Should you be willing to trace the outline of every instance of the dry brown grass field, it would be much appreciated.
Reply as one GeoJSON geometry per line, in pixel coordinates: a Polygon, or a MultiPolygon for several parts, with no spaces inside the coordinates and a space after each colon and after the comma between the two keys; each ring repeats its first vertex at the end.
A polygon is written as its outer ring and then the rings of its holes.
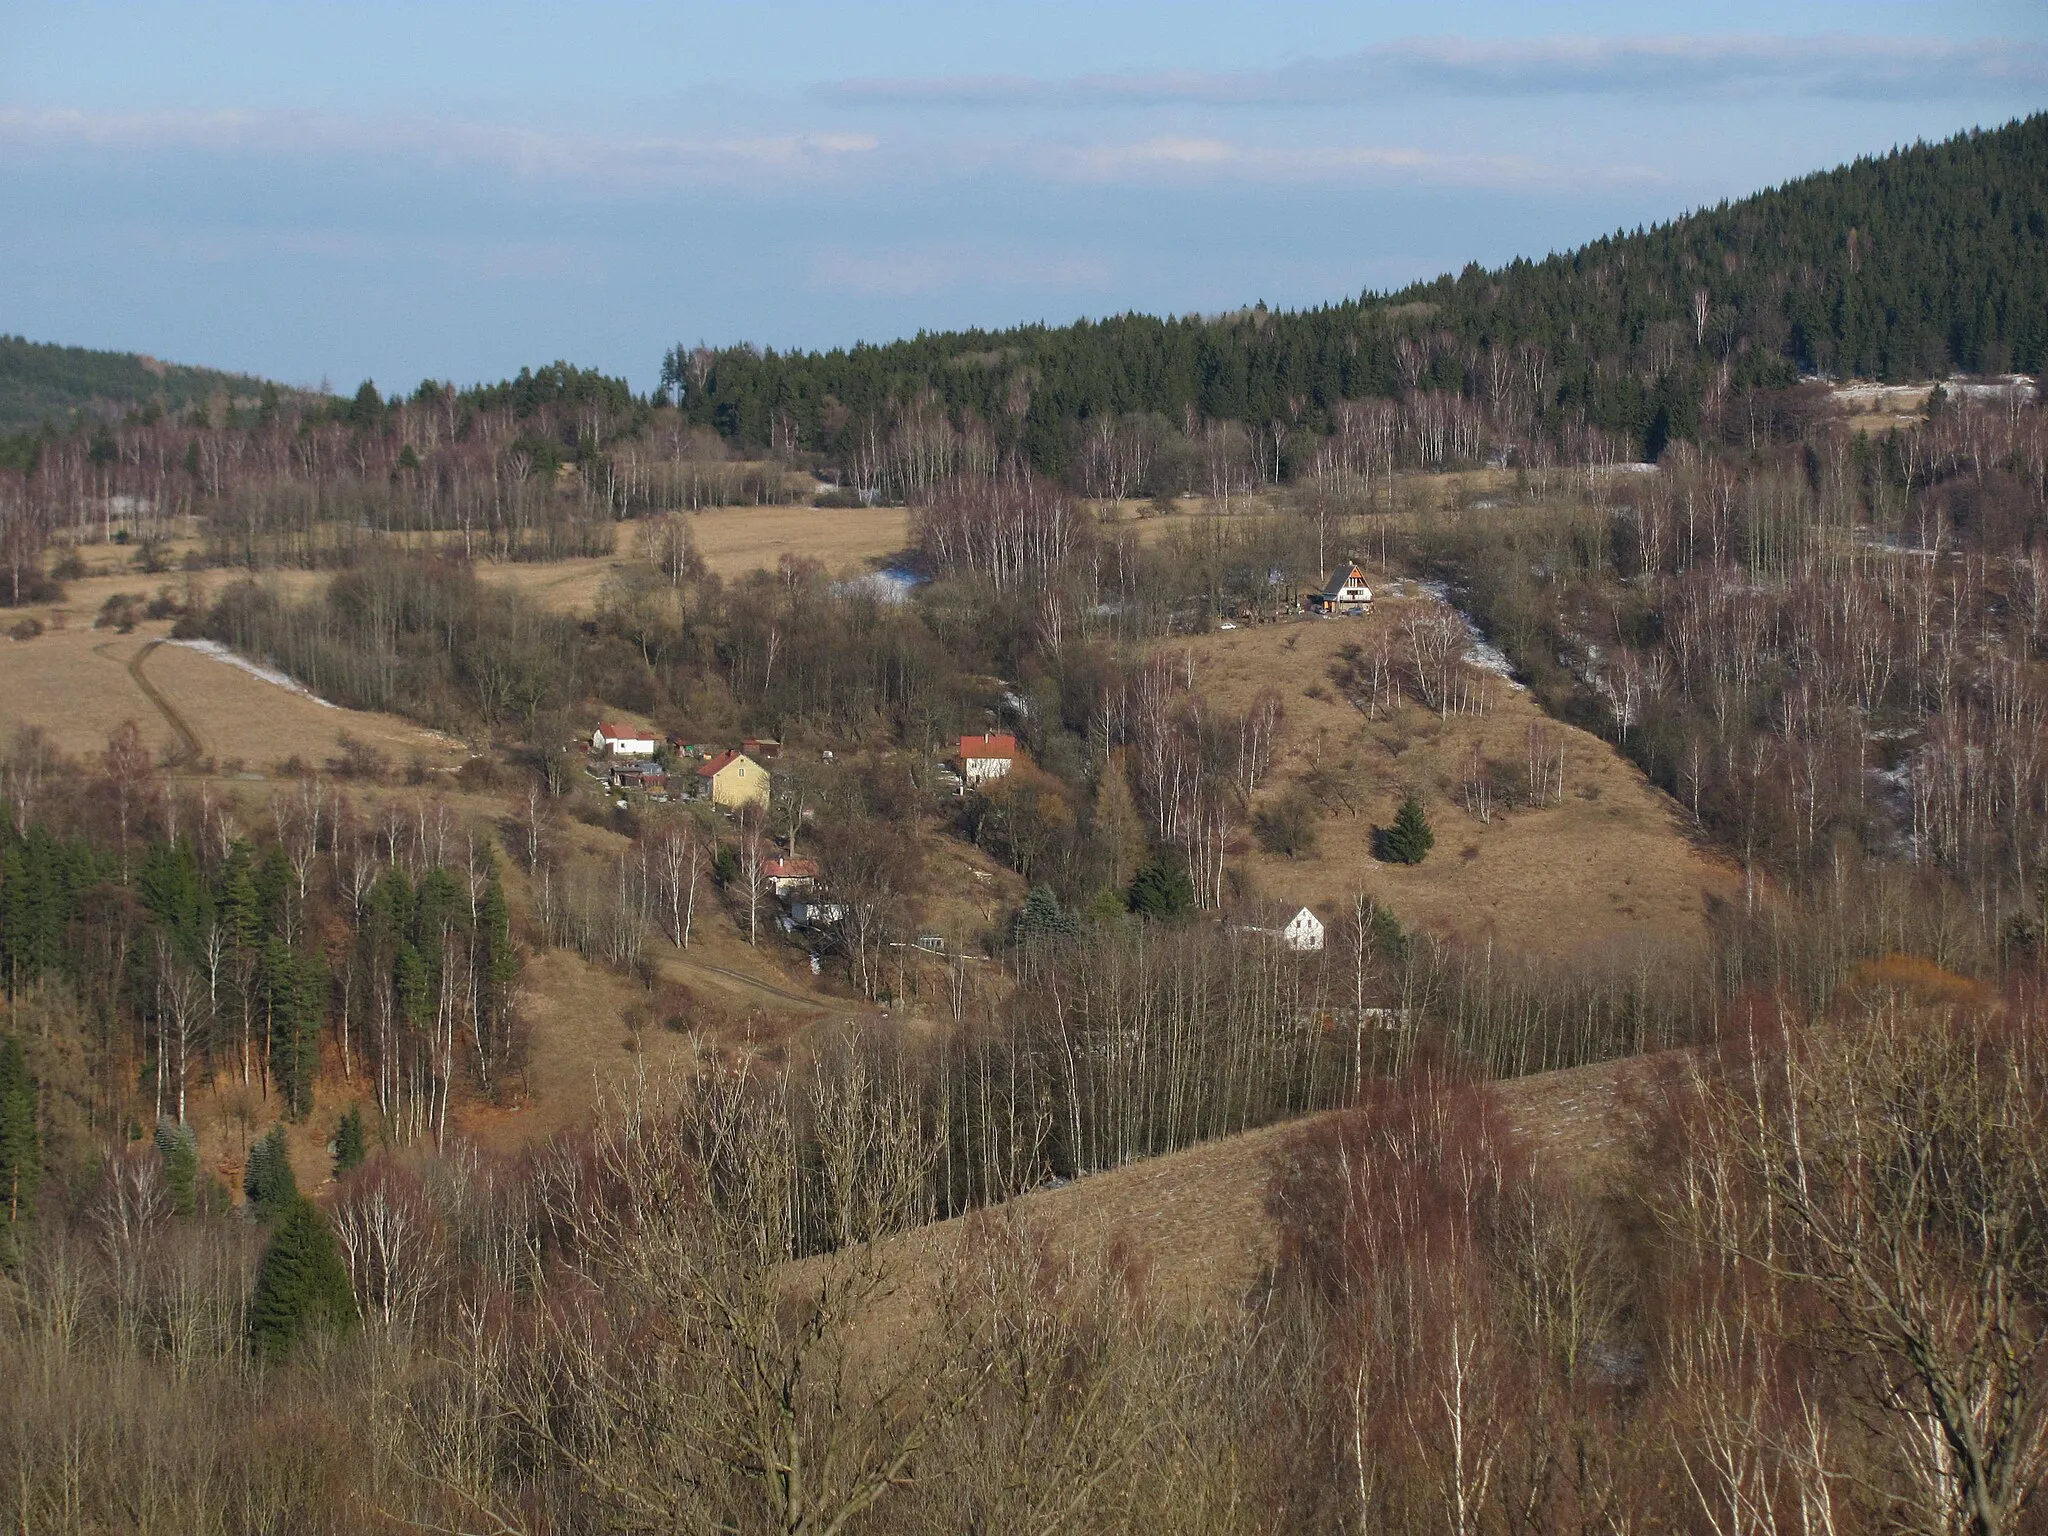
{"type": "MultiPolygon", "coordinates": [[[[783,554],[817,559],[835,576],[872,571],[906,548],[909,514],[903,507],[832,509],[802,505],[713,507],[687,516],[698,550],[711,570],[728,578],[775,567],[783,554]]],[[[621,523],[616,528],[616,550],[612,556],[537,563],[479,563],[480,579],[522,591],[554,611],[588,613],[595,608],[605,578],[614,570],[638,558],[636,546],[641,524],[621,523]]]]}
{"type": "Polygon", "coordinates": [[[1192,663],[1195,685],[1219,706],[1241,712],[1269,684],[1281,690],[1288,719],[1273,778],[1257,799],[1265,805],[1320,765],[1349,786],[1350,808],[1321,816],[1315,853],[1293,858],[1263,852],[1245,836],[1241,859],[1256,892],[1289,909],[1307,904],[1329,922],[1361,892],[1387,905],[1407,927],[1487,938],[1531,956],[1562,957],[1602,950],[1623,955],[1702,940],[1708,899],[1735,891],[1735,873],[1697,848],[1685,834],[1678,808],[1600,738],[1549,721],[1530,696],[1501,678],[1488,678],[1485,714],[1441,717],[1411,701],[1393,716],[1375,721],[1344,699],[1328,677],[1331,663],[1347,643],[1370,647],[1377,633],[1398,635],[1404,609],[1432,598],[1381,600],[1366,617],[1277,623],[1164,642],[1160,651],[1192,663]],[[1513,761],[1525,755],[1530,724],[1547,724],[1565,743],[1566,779],[1562,804],[1497,813],[1484,825],[1459,805],[1458,786],[1475,743],[1485,756],[1513,761]],[[1420,790],[1437,836],[1433,853],[1418,867],[1380,863],[1372,855],[1372,829],[1387,824],[1408,786],[1420,790]]]}
{"type": "MultiPolygon", "coordinates": [[[[1269,488],[1247,496],[1234,497],[1226,504],[1201,495],[1180,496],[1165,513],[1143,499],[1084,501],[1106,538],[1130,534],[1144,548],[1156,547],[1176,537],[1192,537],[1205,528],[1266,519],[1286,512],[1291,501],[1288,493],[1269,488]]],[[[1391,488],[1382,481],[1372,493],[1372,509],[1375,519],[1391,512],[1405,518],[1458,506],[1475,498],[1502,497],[1517,487],[1514,471],[1471,470],[1439,473],[1402,473],[1391,488]]]]}
{"type": "Polygon", "coordinates": [[[335,755],[340,731],[365,739],[401,766],[419,754],[437,769],[457,766],[467,754],[461,744],[396,717],[328,706],[206,654],[166,642],[171,626],[168,622],[141,624],[129,635],[91,628],[89,615],[28,641],[0,642],[0,735],[9,738],[22,726],[40,726],[57,749],[75,756],[95,755],[124,720],[135,719],[153,750],[168,757],[196,743],[196,757],[263,773],[294,755],[316,768],[335,755]]]}

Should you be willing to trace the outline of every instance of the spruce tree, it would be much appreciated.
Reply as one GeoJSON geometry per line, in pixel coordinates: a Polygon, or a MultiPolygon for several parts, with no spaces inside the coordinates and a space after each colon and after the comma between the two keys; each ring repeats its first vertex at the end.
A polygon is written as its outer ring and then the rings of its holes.
{"type": "Polygon", "coordinates": [[[340,1120],[334,1138],[334,1172],[338,1177],[363,1164],[367,1154],[367,1144],[359,1105],[351,1104],[340,1120]]]}
{"type": "Polygon", "coordinates": [[[285,1117],[299,1121],[310,1111],[319,1065],[319,1032],[325,1016],[328,979],[324,955],[303,951],[275,938],[264,945],[260,979],[268,1021],[271,1071],[285,1100],[285,1117]]]}
{"type": "Polygon", "coordinates": [[[260,1219],[270,1220],[284,1214],[300,1198],[290,1160],[282,1125],[274,1127],[250,1149],[245,1171],[244,1188],[250,1211],[260,1219]]]}
{"type": "Polygon", "coordinates": [[[19,1039],[10,1035],[0,1037],[0,1226],[11,1226],[30,1217],[42,1170],[40,1141],[36,1119],[37,1093],[19,1039]]]}
{"type": "Polygon", "coordinates": [[[197,1209],[199,1160],[196,1134],[191,1126],[165,1120],[158,1123],[154,1139],[161,1159],[165,1181],[174,1213],[180,1216],[192,1216],[197,1209]]]}
{"type": "Polygon", "coordinates": [[[1412,865],[1422,863],[1433,846],[1434,836],[1418,794],[1411,790],[1401,803],[1393,824],[1380,835],[1381,856],[1388,862],[1412,865]]]}
{"type": "Polygon", "coordinates": [[[1195,903],[1193,887],[1184,868],[1163,854],[1154,858],[1134,879],[1128,897],[1130,909],[1144,917],[1158,919],[1175,917],[1193,910],[1195,903]]]}
{"type": "Polygon", "coordinates": [[[324,1213],[310,1201],[294,1195],[263,1255],[250,1310],[252,1344],[260,1358],[273,1361],[284,1358],[298,1342],[314,1331],[342,1331],[353,1325],[358,1315],[350,1281],[330,1225],[324,1213]]]}

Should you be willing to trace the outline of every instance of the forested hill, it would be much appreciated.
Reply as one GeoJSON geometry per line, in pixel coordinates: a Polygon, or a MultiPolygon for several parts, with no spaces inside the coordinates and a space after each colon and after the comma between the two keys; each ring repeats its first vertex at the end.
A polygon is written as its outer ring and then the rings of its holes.
{"type": "Polygon", "coordinates": [[[136,354],[32,342],[18,336],[0,336],[0,431],[39,425],[46,420],[61,425],[79,408],[107,407],[118,411],[155,405],[166,410],[181,409],[223,394],[234,400],[258,397],[266,386],[260,379],[202,368],[167,364],[136,354]]]}
{"type": "Polygon", "coordinates": [[[1693,428],[1703,393],[1790,382],[1801,372],[1899,379],[1960,372],[2037,371],[2048,362],[2048,113],[2002,127],[1893,151],[1639,232],[1614,234],[1570,253],[1481,270],[1305,312],[1248,311],[1214,319],[1126,316],[1066,326],[944,333],[820,354],[673,348],[662,372],[692,418],[745,445],[787,441],[849,458],[857,437],[890,430],[919,399],[944,407],[956,427],[971,415],[1004,447],[1019,443],[1040,470],[1060,472],[1073,460],[1089,419],[1143,413],[1329,431],[1342,401],[1437,391],[1496,398],[1509,375],[1530,381],[1533,413],[1553,434],[1588,425],[1654,449],[1693,428]]]}

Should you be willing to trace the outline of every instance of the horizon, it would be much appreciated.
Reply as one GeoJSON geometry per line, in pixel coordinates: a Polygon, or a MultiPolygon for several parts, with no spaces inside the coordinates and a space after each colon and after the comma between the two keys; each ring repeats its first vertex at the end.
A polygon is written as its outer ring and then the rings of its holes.
{"type": "Polygon", "coordinates": [[[581,14],[571,47],[538,7],[397,7],[24,5],[0,22],[0,193],[18,213],[0,243],[0,332],[341,390],[370,377],[388,394],[430,377],[480,383],[559,357],[650,387],[674,342],[821,350],[936,331],[1325,305],[1458,271],[1554,254],[1903,146],[1998,126],[2048,105],[2048,19],[2021,5],[1809,5],[1792,33],[1758,3],[1725,8],[1712,34],[1689,30],[1676,6],[1581,5],[1535,32],[1503,5],[1463,7],[1455,31],[1416,37],[1391,7],[1130,3],[1094,10],[1054,0],[1026,11],[903,4],[851,14],[807,2],[746,11],[615,3],[581,14]]]}

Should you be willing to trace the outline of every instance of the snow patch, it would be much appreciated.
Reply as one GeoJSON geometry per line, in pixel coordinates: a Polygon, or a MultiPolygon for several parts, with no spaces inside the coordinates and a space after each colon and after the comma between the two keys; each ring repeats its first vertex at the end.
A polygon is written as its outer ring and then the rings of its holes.
{"type": "Polygon", "coordinates": [[[1418,580],[1411,583],[1398,581],[1390,595],[1397,595],[1402,588],[1411,586],[1433,597],[1450,609],[1464,625],[1468,638],[1468,646],[1461,659],[1468,665],[1501,679],[1519,691],[1526,691],[1526,686],[1515,675],[1513,664],[1504,652],[1484,636],[1473,617],[1453,602],[1447,584],[1434,580],[1418,580]]]}
{"type": "Polygon", "coordinates": [[[193,650],[241,670],[263,681],[285,689],[324,707],[332,709],[340,707],[314,693],[303,685],[280,671],[252,661],[219,642],[208,639],[172,639],[169,644],[193,650]]]}
{"type": "Polygon", "coordinates": [[[927,578],[915,572],[899,568],[889,568],[834,585],[834,594],[844,596],[865,592],[884,602],[898,604],[907,602],[916,588],[926,582],[927,578]]]}

